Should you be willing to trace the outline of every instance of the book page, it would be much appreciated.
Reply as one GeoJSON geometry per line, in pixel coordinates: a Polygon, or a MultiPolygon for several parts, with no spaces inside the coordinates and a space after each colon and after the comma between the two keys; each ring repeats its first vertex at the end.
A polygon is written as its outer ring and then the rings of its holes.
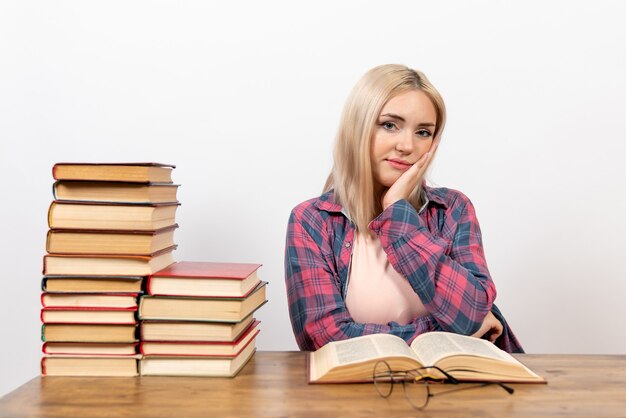
{"type": "Polygon", "coordinates": [[[390,356],[404,356],[415,357],[415,353],[410,348],[405,341],[398,337],[386,334],[377,334],[369,336],[361,337],[350,339],[335,343],[336,357],[338,364],[345,364],[359,362],[375,358],[380,358],[390,356]]]}
{"type": "Polygon", "coordinates": [[[499,349],[494,345],[488,341],[472,337],[446,332],[430,332],[432,333],[423,334],[415,339],[411,346],[418,355],[423,365],[435,365],[441,358],[457,354],[474,355],[484,357],[493,358],[505,361],[518,363],[515,359],[507,353],[499,349]]]}

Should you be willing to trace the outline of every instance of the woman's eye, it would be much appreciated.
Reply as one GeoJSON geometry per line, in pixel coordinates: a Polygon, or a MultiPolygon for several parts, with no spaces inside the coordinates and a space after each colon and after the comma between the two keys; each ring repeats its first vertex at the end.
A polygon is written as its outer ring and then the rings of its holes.
{"type": "Polygon", "coordinates": [[[428,137],[432,136],[432,134],[429,130],[423,129],[416,131],[416,134],[421,137],[428,137]]]}
{"type": "Polygon", "coordinates": [[[381,125],[384,129],[388,130],[392,130],[396,128],[396,125],[392,122],[382,122],[381,125]]]}

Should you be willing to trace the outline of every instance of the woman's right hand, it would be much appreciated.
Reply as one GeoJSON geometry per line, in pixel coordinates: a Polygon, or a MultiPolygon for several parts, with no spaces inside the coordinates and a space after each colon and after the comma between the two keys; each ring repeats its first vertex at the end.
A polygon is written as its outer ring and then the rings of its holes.
{"type": "Polygon", "coordinates": [[[408,198],[411,193],[417,186],[429,165],[431,159],[437,148],[440,140],[438,138],[431,146],[428,152],[424,154],[421,158],[406,171],[394,182],[392,186],[383,193],[381,202],[383,210],[397,201],[408,198]]]}

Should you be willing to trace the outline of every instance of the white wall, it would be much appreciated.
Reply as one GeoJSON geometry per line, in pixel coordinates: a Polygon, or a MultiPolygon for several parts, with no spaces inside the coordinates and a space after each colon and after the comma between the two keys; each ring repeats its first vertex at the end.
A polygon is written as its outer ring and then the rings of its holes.
{"type": "Polygon", "coordinates": [[[623,262],[626,206],[623,160],[625,153],[626,52],[625,3],[616,1],[430,2],[319,1],[315,2],[105,1],[12,1],[0,2],[0,165],[2,184],[0,259],[0,396],[37,374],[40,355],[39,288],[52,181],[51,168],[56,161],[155,161],[178,164],[173,177],[181,184],[177,259],[263,262],[262,277],[269,281],[269,303],[257,313],[263,328],[257,345],[264,350],[296,350],[289,322],[283,280],[283,244],[288,213],[294,205],[319,193],[331,164],[331,146],[341,107],[351,87],[365,70],[386,62],[402,63],[424,70],[448,102],[449,120],[432,177],[433,183],[463,190],[475,203],[483,230],[487,257],[499,291],[498,302],[527,350],[534,353],[626,353],[623,262]]]}

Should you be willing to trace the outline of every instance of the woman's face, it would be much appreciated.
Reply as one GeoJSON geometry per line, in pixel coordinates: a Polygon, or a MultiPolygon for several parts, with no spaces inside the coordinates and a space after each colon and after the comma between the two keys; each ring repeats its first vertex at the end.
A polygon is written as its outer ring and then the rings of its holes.
{"type": "Polygon", "coordinates": [[[377,189],[388,188],[407,170],[415,163],[430,149],[433,139],[436,123],[436,110],[429,97],[423,91],[415,89],[393,96],[383,107],[377,121],[371,147],[371,156],[374,184],[377,189]]]}

